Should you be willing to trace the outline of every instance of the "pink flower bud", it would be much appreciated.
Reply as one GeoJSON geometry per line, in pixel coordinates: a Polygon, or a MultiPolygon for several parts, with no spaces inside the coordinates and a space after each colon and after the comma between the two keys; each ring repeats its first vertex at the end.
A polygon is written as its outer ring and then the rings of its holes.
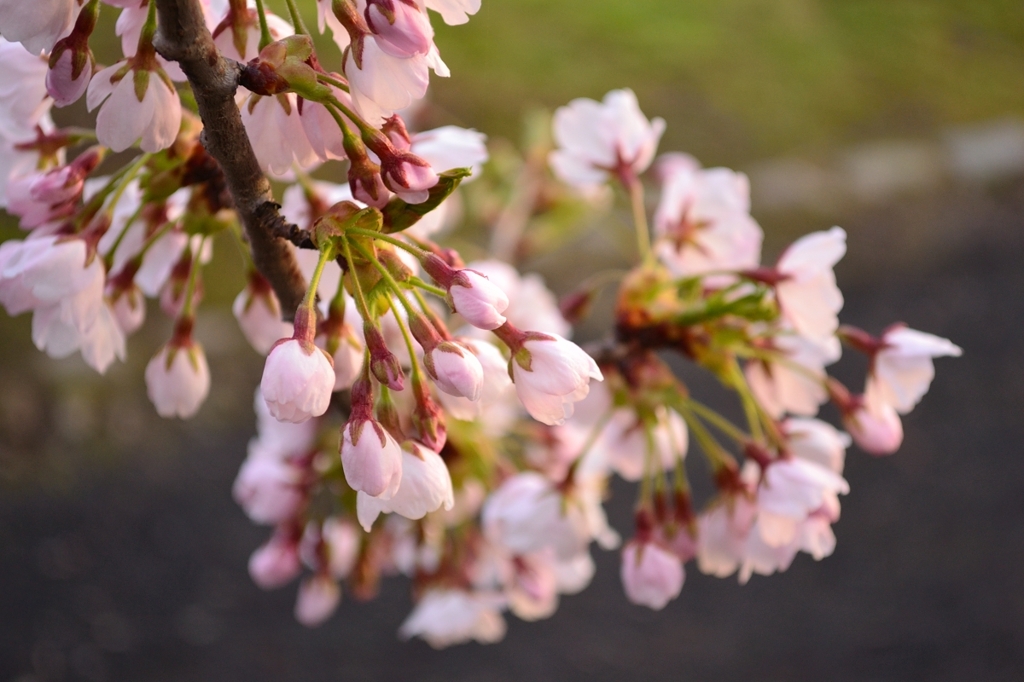
{"type": "Polygon", "coordinates": [[[852,410],[843,412],[843,422],[854,441],[860,448],[872,455],[886,455],[894,453],[901,445],[903,438],[903,430],[900,418],[894,407],[868,394],[864,396],[859,405],[852,410]]]}
{"type": "Polygon", "coordinates": [[[427,55],[433,44],[433,32],[425,10],[421,10],[415,3],[402,0],[369,0],[364,14],[370,30],[376,35],[378,46],[385,52],[395,57],[406,59],[418,55],[427,55]]]}
{"type": "Polygon", "coordinates": [[[140,328],[145,321],[146,306],[143,292],[133,283],[125,289],[115,292],[115,297],[110,301],[113,314],[120,329],[126,335],[132,334],[140,328]]]}
{"type": "Polygon", "coordinates": [[[451,395],[464,397],[474,402],[479,399],[483,381],[483,369],[481,363],[472,352],[456,343],[446,341],[438,344],[424,355],[424,363],[427,373],[437,384],[442,391],[451,395]]]}
{"type": "Polygon", "coordinates": [[[280,421],[299,423],[324,414],[329,406],[335,380],[335,376],[330,357],[322,350],[311,344],[293,338],[276,344],[267,359],[261,383],[261,391],[271,414],[280,421]]]}
{"type": "Polygon", "coordinates": [[[262,355],[266,355],[278,340],[290,337],[293,332],[292,325],[282,320],[280,303],[266,279],[260,274],[252,272],[246,287],[234,300],[232,311],[244,335],[252,347],[262,355]]]}
{"type": "Polygon", "coordinates": [[[532,417],[548,425],[561,424],[574,413],[574,403],[586,397],[591,379],[603,380],[603,376],[595,361],[577,345],[557,335],[549,334],[527,339],[515,353],[511,364],[514,384],[519,398],[532,417]]]}
{"type": "Polygon", "coordinates": [[[302,470],[293,464],[271,453],[251,448],[250,453],[240,469],[232,489],[234,499],[254,522],[264,524],[276,524],[288,520],[299,510],[305,499],[303,491],[299,484],[302,479],[302,470]]]}
{"type": "Polygon", "coordinates": [[[256,550],[251,556],[248,566],[249,573],[254,582],[261,588],[266,590],[280,587],[286,584],[296,577],[301,570],[301,566],[297,543],[285,532],[278,530],[267,543],[256,550]]]}
{"type": "Polygon", "coordinates": [[[438,454],[411,441],[407,441],[402,448],[402,482],[392,498],[385,500],[360,493],[357,497],[357,515],[360,523],[368,533],[380,513],[397,513],[409,519],[419,519],[443,506],[448,511],[454,506],[454,496],[450,474],[444,462],[438,454]]]}
{"type": "Polygon", "coordinates": [[[393,497],[401,482],[402,476],[402,455],[400,445],[373,419],[357,420],[353,419],[349,421],[344,430],[341,448],[341,456],[344,473],[349,486],[370,496],[385,499],[393,497]]]}
{"type": "Polygon", "coordinates": [[[448,290],[450,301],[454,310],[465,318],[469,323],[478,328],[486,330],[493,330],[505,323],[506,319],[501,313],[507,309],[509,300],[505,293],[484,275],[468,269],[460,272],[448,290]]]}
{"type": "Polygon", "coordinates": [[[186,419],[195,415],[208,395],[210,386],[210,375],[206,358],[201,346],[187,338],[183,340],[173,340],[162,348],[146,367],[145,374],[148,395],[159,415],[166,418],[175,417],[186,419]]]}
{"type": "Polygon", "coordinates": [[[435,186],[438,181],[438,176],[426,161],[408,152],[400,152],[388,158],[382,158],[382,173],[385,186],[406,202],[412,204],[417,204],[426,201],[429,196],[429,189],[435,186]]]}
{"type": "Polygon", "coordinates": [[[651,542],[644,542],[634,539],[625,546],[622,553],[621,576],[626,595],[631,602],[660,611],[670,601],[680,594],[685,578],[682,563],[679,558],[651,542]]]}
{"type": "Polygon", "coordinates": [[[71,49],[64,50],[47,73],[46,80],[47,93],[54,99],[54,104],[58,107],[67,106],[77,101],[85,94],[92,76],[92,56],[86,45],[86,54],[82,55],[71,49]],[[81,61],[85,62],[78,66],[75,61],[81,61]]]}
{"type": "Polygon", "coordinates": [[[306,627],[315,627],[320,625],[324,622],[334,613],[341,599],[341,591],[338,585],[329,575],[317,574],[302,581],[298,591],[294,613],[296,620],[306,627]]]}

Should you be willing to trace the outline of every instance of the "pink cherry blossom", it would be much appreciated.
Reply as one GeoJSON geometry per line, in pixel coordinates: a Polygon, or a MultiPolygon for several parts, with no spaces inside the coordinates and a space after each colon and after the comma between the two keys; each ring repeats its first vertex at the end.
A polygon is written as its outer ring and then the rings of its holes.
{"type": "Polygon", "coordinates": [[[303,580],[300,584],[295,605],[294,614],[297,621],[307,627],[315,627],[324,623],[336,610],[341,598],[341,591],[339,585],[331,576],[319,573],[303,580]]]}
{"type": "Polygon", "coordinates": [[[298,101],[294,92],[275,96],[262,96],[252,95],[240,105],[243,123],[261,168],[274,175],[285,175],[295,164],[306,170],[317,163],[317,156],[308,139],[298,109],[298,101]]]}
{"type": "Polygon", "coordinates": [[[845,452],[852,442],[849,435],[839,431],[829,423],[820,420],[795,417],[790,417],[781,422],[780,429],[787,439],[787,451],[795,457],[819,464],[840,475],[844,469],[845,452]]]}
{"type": "Polygon", "coordinates": [[[773,461],[765,468],[763,477],[757,491],[758,520],[762,538],[768,545],[776,547],[791,543],[796,535],[798,525],[812,513],[825,505],[827,497],[849,493],[849,486],[842,477],[825,467],[809,460],[793,457],[773,461]]]}
{"type": "Polygon", "coordinates": [[[48,94],[53,98],[55,106],[64,107],[77,101],[85,94],[93,72],[91,54],[77,75],[74,72],[75,49],[67,49],[61,53],[53,67],[46,74],[46,87],[48,94]]]}
{"type": "Polygon", "coordinates": [[[210,377],[209,368],[202,347],[188,339],[182,342],[173,341],[162,348],[147,365],[145,375],[148,395],[159,415],[166,418],[175,417],[186,419],[195,415],[208,395],[210,386],[210,377]]]}
{"type": "Polygon", "coordinates": [[[854,441],[862,450],[874,455],[885,455],[894,453],[902,444],[903,436],[903,428],[899,415],[894,407],[888,403],[875,391],[865,394],[853,409],[843,411],[843,422],[854,441]]]}
{"type": "Polygon", "coordinates": [[[663,157],[658,166],[662,180],[662,194],[654,218],[655,233],[659,238],[655,247],[660,259],[677,276],[689,277],[715,271],[756,268],[760,261],[762,230],[749,214],[749,183],[745,175],[723,168],[701,169],[670,156],[663,157]]]}
{"type": "Polygon", "coordinates": [[[250,448],[250,452],[239,471],[232,489],[233,497],[253,522],[263,524],[278,524],[290,518],[299,510],[306,498],[300,484],[303,478],[303,470],[292,462],[262,448],[250,448]]]}
{"type": "Polygon", "coordinates": [[[299,423],[324,414],[329,406],[335,380],[331,357],[311,343],[292,338],[278,343],[271,351],[267,358],[261,383],[261,391],[271,414],[280,421],[299,423]]]}
{"type": "Polygon", "coordinates": [[[403,455],[400,446],[388,432],[378,423],[372,420],[350,421],[344,429],[341,450],[341,459],[346,480],[350,487],[369,496],[386,500],[394,496],[400,486],[403,475],[403,455]]]}
{"type": "Polygon", "coordinates": [[[732,496],[725,496],[711,506],[698,517],[698,529],[696,555],[698,569],[703,573],[725,578],[737,571],[744,556],[744,547],[752,526],[756,517],[756,507],[744,494],[732,496]]]}
{"type": "Polygon", "coordinates": [[[399,634],[404,640],[418,635],[436,649],[472,640],[482,643],[491,643],[499,641],[504,637],[507,625],[499,612],[505,603],[499,594],[476,593],[455,589],[434,588],[425,591],[413,611],[399,629],[399,634]]]}
{"type": "Polygon", "coordinates": [[[482,365],[474,353],[454,342],[442,342],[425,354],[424,363],[427,372],[443,392],[453,395],[464,397],[472,401],[478,400],[481,394],[484,376],[482,365]]]}
{"type": "Polygon", "coordinates": [[[481,4],[481,0],[425,0],[425,6],[429,9],[440,13],[444,22],[449,25],[459,25],[467,23],[470,15],[472,15],[479,11],[481,4]]]}
{"type": "Polygon", "coordinates": [[[232,311],[244,335],[256,352],[265,356],[279,339],[292,337],[293,329],[291,324],[282,320],[280,303],[267,282],[261,275],[251,276],[246,288],[234,299],[232,311]]]}
{"type": "Polygon", "coordinates": [[[518,353],[512,363],[512,375],[518,396],[530,415],[543,423],[551,425],[560,424],[573,414],[573,404],[587,396],[591,379],[603,380],[603,376],[595,361],[578,346],[556,334],[544,339],[531,339],[522,344],[527,358],[521,359],[518,353]]]}
{"type": "Polygon", "coordinates": [[[652,161],[665,126],[664,120],[660,118],[649,121],[640,110],[636,97],[630,89],[610,91],[601,103],[585,98],[576,99],[556,111],[553,124],[555,141],[558,147],[548,158],[556,175],[566,183],[586,190],[605,183],[611,173],[624,177],[634,177],[646,170],[652,161]]]}
{"type": "MultiPolygon", "coordinates": [[[[140,289],[133,283],[124,289],[116,291],[116,296],[109,301],[115,319],[124,336],[132,334],[140,328],[145,320],[146,308],[145,299],[140,289]]],[[[108,300],[111,295],[108,291],[108,300]]]]}
{"type": "Polygon", "coordinates": [[[533,273],[522,275],[510,264],[495,259],[483,261],[473,261],[466,268],[487,277],[493,285],[506,294],[510,305],[501,313],[516,327],[562,336],[567,338],[571,336],[572,329],[559,310],[557,300],[554,295],[546,286],[540,275],[533,273]]]}
{"type": "Polygon", "coordinates": [[[506,318],[501,313],[508,308],[509,300],[505,293],[491,282],[486,276],[472,270],[462,270],[457,278],[447,290],[454,310],[461,315],[473,326],[486,330],[493,330],[506,322],[506,318]]]}
{"type": "Polygon", "coordinates": [[[901,415],[910,412],[927,391],[934,376],[933,358],[949,356],[958,357],[963,353],[960,348],[946,339],[899,325],[886,331],[881,338],[881,349],[874,355],[866,393],[872,393],[878,400],[893,406],[901,415]]]}
{"type": "Polygon", "coordinates": [[[301,570],[301,566],[297,544],[287,533],[278,529],[267,543],[259,548],[252,554],[248,566],[249,573],[254,582],[263,589],[273,589],[285,585],[297,576],[301,570]]]}
{"type": "Polygon", "coordinates": [[[402,468],[401,483],[393,496],[386,500],[371,496],[361,491],[357,494],[357,514],[361,525],[368,532],[380,513],[396,513],[406,518],[415,519],[423,518],[426,514],[442,508],[449,511],[455,503],[451,478],[446,465],[438,454],[409,440],[402,446],[402,468]]]}
{"type": "Polygon", "coordinates": [[[466,183],[478,176],[482,165],[489,157],[486,145],[486,135],[471,129],[466,129],[455,126],[445,126],[412,135],[410,151],[427,162],[430,166],[439,171],[444,171],[459,168],[471,168],[472,175],[462,181],[466,183]]]}
{"type": "Polygon", "coordinates": [[[389,55],[403,59],[427,54],[433,46],[433,31],[425,9],[420,8],[414,0],[367,0],[365,14],[367,25],[374,34],[381,49],[389,55]]]}
{"type": "Polygon", "coordinates": [[[823,383],[825,378],[825,367],[838,360],[841,353],[841,345],[834,336],[820,343],[789,333],[782,333],[774,338],[773,343],[782,356],[777,362],[758,360],[746,363],[745,373],[752,391],[759,402],[772,417],[779,418],[787,412],[803,416],[814,416],[828,395],[823,383]]]}
{"type": "Polygon", "coordinates": [[[460,344],[471,351],[480,363],[483,373],[480,394],[478,400],[472,401],[464,397],[452,395],[446,392],[440,392],[439,397],[447,413],[453,418],[472,422],[486,412],[490,418],[482,420],[487,426],[494,427],[499,433],[503,428],[504,419],[495,416],[495,407],[500,413],[502,403],[516,402],[514,394],[511,390],[512,384],[508,374],[508,362],[493,343],[463,337],[458,340],[460,344]]]}
{"type": "Polygon", "coordinates": [[[118,77],[129,63],[122,61],[100,71],[91,79],[87,92],[87,104],[90,111],[101,107],[96,120],[98,140],[115,151],[123,151],[139,141],[143,151],[153,153],[169,147],[177,137],[181,122],[181,104],[177,93],[165,79],[162,71],[136,71],[130,68],[118,80],[118,77]]]}
{"type": "MultiPolygon", "coordinates": [[[[35,137],[34,128],[43,122],[51,108],[52,102],[48,99],[45,84],[47,60],[39,55],[40,50],[29,52],[16,42],[9,42],[0,36],[0,62],[4,67],[0,72],[0,135],[20,143],[35,137]]],[[[20,0],[1,0],[0,17],[6,12],[15,11],[25,17],[43,16],[32,12],[25,12],[20,0]],[[17,6],[16,10],[10,6],[17,6]]],[[[6,37],[8,22],[0,18],[0,24],[6,37]]],[[[47,0],[46,4],[60,3],[66,0],[47,0]]]]}
{"type": "Polygon", "coordinates": [[[32,8],[27,8],[21,0],[0,0],[0,26],[6,39],[13,42],[20,42],[28,52],[37,55],[41,52],[50,50],[59,39],[71,32],[82,5],[75,0],[43,0],[33,3],[32,8]]]}
{"type": "Polygon", "coordinates": [[[802,237],[788,247],[779,259],[776,269],[782,278],[776,286],[776,294],[783,315],[800,334],[814,341],[823,342],[833,336],[838,326],[837,314],[843,305],[843,297],[836,284],[833,268],[846,252],[846,233],[841,227],[834,227],[826,232],[817,232],[802,237]]]}
{"type": "Polygon", "coordinates": [[[644,476],[649,448],[647,428],[650,430],[650,439],[653,444],[654,461],[664,470],[671,470],[678,459],[685,457],[688,447],[688,432],[685,421],[677,412],[662,407],[656,412],[655,417],[647,427],[642,423],[635,410],[627,408],[615,409],[606,425],[592,446],[588,457],[596,459],[628,481],[638,481],[644,476]]]}
{"type": "Polygon", "coordinates": [[[660,610],[680,594],[685,577],[682,563],[679,558],[652,542],[642,542],[635,539],[626,544],[622,551],[621,577],[626,594],[630,601],[636,604],[646,606],[654,610],[660,610]]]}
{"type": "Polygon", "coordinates": [[[344,71],[349,81],[353,101],[358,111],[369,124],[378,125],[397,111],[404,109],[425,96],[429,80],[429,72],[432,68],[439,76],[446,77],[450,73],[434,49],[428,54],[402,59],[389,54],[382,49],[373,36],[368,36],[363,42],[361,65],[356,62],[353,52],[348,50],[344,64],[344,71]]]}

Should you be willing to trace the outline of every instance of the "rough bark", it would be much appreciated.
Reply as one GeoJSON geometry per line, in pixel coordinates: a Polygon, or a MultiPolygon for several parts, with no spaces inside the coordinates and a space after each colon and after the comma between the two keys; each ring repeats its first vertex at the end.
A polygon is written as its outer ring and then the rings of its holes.
{"type": "Polygon", "coordinates": [[[273,198],[269,182],[260,167],[247,136],[234,98],[241,69],[239,64],[220,55],[209,32],[198,0],[156,0],[159,28],[154,42],[157,50],[164,58],[178,62],[191,85],[204,127],[201,141],[223,170],[239,217],[249,241],[255,266],[269,281],[281,303],[285,316],[290,320],[304,295],[306,282],[285,240],[299,229],[283,219],[273,198]]]}

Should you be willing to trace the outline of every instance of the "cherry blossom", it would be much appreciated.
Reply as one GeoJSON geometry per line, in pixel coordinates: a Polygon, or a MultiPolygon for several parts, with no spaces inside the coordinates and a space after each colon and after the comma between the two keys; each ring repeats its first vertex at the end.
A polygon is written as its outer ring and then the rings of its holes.
{"type": "Polygon", "coordinates": [[[554,137],[558,147],[549,157],[552,168],[562,181],[585,190],[605,183],[611,174],[633,178],[648,168],[652,161],[665,126],[664,119],[658,118],[649,121],[640,110],[636,97],[630,89],[609,91],[602,102],[580,98],[557,110],[554,119],[554,137]]]}
{"type": "Polygon", "coordinates": [[[273,348],[267,358],[261,383],[261,391],[271,414],[279,420],[297,423],[324,414],[329,404],[335,381],[335,376],[330,356],[310,342],[295,337],[282,341],[273,348]]]}
{"type": "Polygon", "coordinates": [[[499,594],[473,593],[462,590],[438,588],[426,591],[413,611],[402,625],[398,633],[404,640],[418,635],[434,648],[443,648],[452,644],[473,640],[483,643],[492,643],[503,639],[507,626],[499,611],[504,602],[499,594]]]}
{"type": "Polygon", "coordinates": [[[341,450],[341,458],[346,480],[352,488],[372,497],[387,500],[393,497],[400,486],[403,473],[403,456],[401,448],[394,438],[375,421],[369,420],[356,421],[350,420],[344,429],[341,450]]]}
{"type": "Polygon", "coordinates": [[[391,499],[380,499],[359,491],[357,498],[357,514],[361,525],[368,531],[380,513],[396,513],[410,519],[420,519],[428,513],[443,508],[448,511],[454,506],[454,500],[451,478],[445,463],[438,454],[411,441],[402,446],[402,467],[401,483],[391,499]]]}
{"type": "Polygon", "coordinates": [[[903,414],[910,412],[927,391],[934,376],[933,358],[948,356],[958,357],[963,353],[960,348],[946,339],[898,325],[885,332],[881,339],[881,348],[874,355],[866,391],[903,414]]]}
{"type": "Polygon", "coordinates": [[[115,151],[123,151],[139,141],[142,149],[147,152],[156,152],[169,147],[178,134],[181,122],[181,104],[176,92],[162,70],[148,70],[132,67],[130,61],[121,61],[94,74],[87,91],[87,103],[89,112],[101,107],[96,120],[98,140],[115,151]]]}
{"type": "Polygon", "coordinates": [[[575,344],[559,336],[549,335],[544,338],[527,340],[523,345],[523,353],[517,353],[511,364],[511,372],[518,396],[531,416],[545,424],[560,424],[573,414],[573,404],[587,396],[591,379],[603,380],[602,374],[594,360],[575,344]]]}
{"type": "Polygon", "coordinates": [[[27,11],[23,3],[18,0],[0,0],[0,24],[3,28],[3,35],[6,40],[21,43],[28,52],[35,55],[52,48],[58,39],[70,32],[82,5],[76,0],[45,0],[33,4],[31,11],[27,11]]]}
{"type": "Polygon", "coordinates": [[[210,387],[210,373],[205,354],[201,346],[194,342],[189,338],[173,341],[162,348],[147,365],[145,375],[148,395],[160,416],[186,419],[195,415],[208,395],[210,387]]]}
{"type": "Polygon", "coordinates": [[[834,334],[838,326],[837,314],[843,304],[843,297],[836,284],[833,268],[846,252],[846,233],[842,228],[834,227],[826,232],[818,232],[802,237],[788,247],[779,259],[776,269],[781,279],[776,286],[776,293],[782,313],[799,333],[814,341],[825,342],[834,334]]]}
{"type": "Polygon", "coordinates": [[[682,563],[679,558],[661,548],[655,543],[632,540],[622,549],[621,577],[627,596],[631,602],[657,610],[664,608],[668,602],[677,597],[681,591],[684,580],[684,573],[682,563]]]}

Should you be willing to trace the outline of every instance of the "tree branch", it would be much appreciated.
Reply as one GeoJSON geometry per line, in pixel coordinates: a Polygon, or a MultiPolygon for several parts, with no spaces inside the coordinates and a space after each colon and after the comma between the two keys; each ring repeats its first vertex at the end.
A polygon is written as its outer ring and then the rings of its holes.
{"type": "Polygon", "coordinates": [[[159,26],[154,45],[163,58],[179,63],[191,86],[204,127],[201,142],[222,168],[239,217],[249,241],[255,267],[267,278],[279,300],[286,318],[291,319],[306,291],[306,282],[285,240],[297,237],[301,231],[283,219],[273,198],[269,182],[260,167],[249,141],[234,98],[241,69],[239,64],[220,55],[208,29],[198,0],[156,0],[159,26]]]}

